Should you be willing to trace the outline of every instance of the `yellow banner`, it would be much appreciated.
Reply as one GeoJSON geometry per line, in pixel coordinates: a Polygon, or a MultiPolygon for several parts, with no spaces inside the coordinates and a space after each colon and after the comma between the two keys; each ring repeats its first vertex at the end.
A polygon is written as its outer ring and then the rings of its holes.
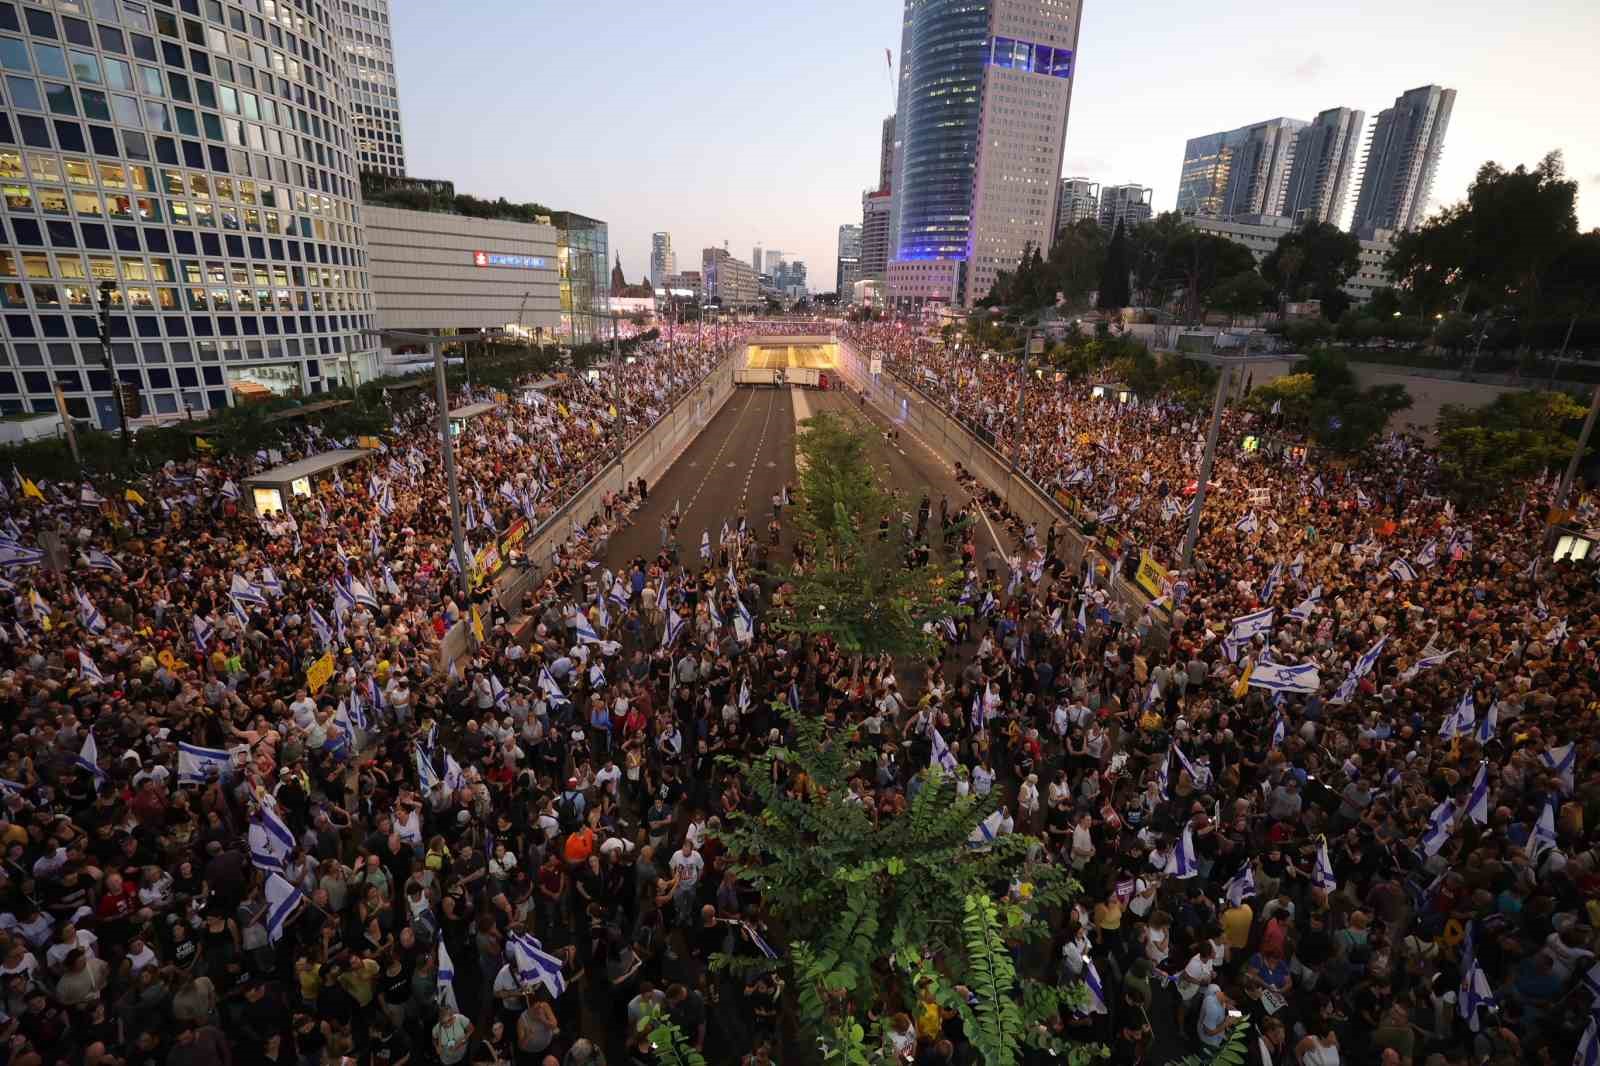
{"type": "Polygon", "coordinates": [[[132,503],[141,506],[147,506],[146,500],[140,493],[133,489],[126,489],[124,498],[126,502],[132,503]]]}
{"type": "Polygon", "coordinates": [[[475,604],[471,609],[471,614],[470,621],[472,634],[475,640],[478,644],[482,644],[485,639],[485,632],[483,622],[478,608],[475,604]]]}
{"type": "Polygon", "coordinates": [[[309,689],[314,694],[320,691],[331,678],[335,667],[335,661],[332,651],[328,651],[308,669],[306,677],[309,689]]]}
{"type": "Polygon", "coordinates": [[[380,448],[381,444],[378,438],[374,436],[366,435],[368,436],[358,436],[357,440],[357,444],[359,448],[376,450],[380,448]]]}
{"type": "Polygon", "coordinates": [[[1166,568],[1154,561],[1147,551],[1142,553],[1136,576],[1136,583],[1154,599],[1167,594],[1170,588],[1170,575],[1166,568]]]}
{"type": "Polygon", "coordinates": [[[24,497],[30,497],[44,502],[45,498],[41,491],[31,479],[23,477],[21,489],[24,497]]]}

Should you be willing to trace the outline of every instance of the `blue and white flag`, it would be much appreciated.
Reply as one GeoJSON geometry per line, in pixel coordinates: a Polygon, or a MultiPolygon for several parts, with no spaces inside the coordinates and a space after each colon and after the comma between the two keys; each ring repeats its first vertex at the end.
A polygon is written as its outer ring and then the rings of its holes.
{"type": "Polygon", "coordinates": [[[1431,540],[1414,556],[1414,561],[1417,566],[1430,567],[1434,565],[1437,560],[1438,552],[1437,540],[1431,540]]]}
{"type": "Polygon", "coordinates": [[[260,579],[258,586],[261,592],[274,598],[281,596],[283,592],[282,583],[271,566],[263,566],[260,571],[260,579]]]}
{"type": "Polygon", "coordinates": [[[297,846],[293,834],[271,806],[263,804],[252,817],[248,832],[249,848],[253,865],[260,869],[282,873],[285,869],[287,859],[297,846]]]}
{"type": "Polygon", "coordinates": [[[1208,790],[1212,782],[1212,776],[1208,765],[1192,763],[1177,744],[1173,744],[1170,751],[1177,759],[1181,768],[1188,773],[1195,788],[1203,791],[1208,790]]]}
{"type": "Polygon", "coordinates": [[[1231,619],[1229,637],[1237,643],[1245,643],[1258,635],[1269,633],[1273,627],[1275,612],[1275,608],[1268,608],[1231,619]]]}
{"type": "Polygon", "coordinates": [[[1167,858],[1163,871],[1167,875],[1179,880],[1189,879],[1197,876],[1198,872],[1191,828],[1186,825],[1167,858]]]}
{"type": "Polygon", "coordinates": [[[1319,842],[1313,869],[1312,883],[1313,887],[1327,893],[1331,893],[1337,890],[1338,884],[1335,877],[1328,850],[1326,839],[1322,838],[1319,842]]]}
{"type": "Polygon", "coordinates": [[[1088,993],[1088,1002],[1082,1013],[1091,1014],[1107,1014],[1108,1010],[1100,977],[1092,959],[1085,958],[1084,982],[1088,993]]]}
{"type": "Polygon", "coordinates": [[[320,644],[325,649],[332,644],[334,636],[333,629],[317,608],[313,606],[309,611],[309,617],[320,644]]]}
{"type": "Polygon", "coordinates": [[[231,478],[226,480],[221,487],[221,495],[225,498],[237,501],[240,499],[240,491],[231,478]]]}
{"type": "Polygon", "coordinates": [[[45,559],[45,553],[41,550],[23,547],[14,543],[0,545],[0,567],[10,568],[36,565],[45,559]]]}
{"type": "Polygon", "coordinates": [[[1270,571],[1259,597],[1260,602],[1264,604],[1270,604],[1278,588],[1282,575],[1283,565],[1280,561],[1270,571]]]}
{"type": "Polygon", "coordinates": [[[1389,574],[1400,581],[1409,582],[1416,580],[1417,574],[1410,562],[1402,558],[1396,558],[1391,563],[1388,569],[1389,574]]]}
{"type": "Polygon", "coordinates": [[[215,626],[206,619],[196,614],[191,620],[196,646],[203,651],[207,650],[216,633],[215,626]]]}
{"type": "Polygon", "coordinates": [[[968,838],[968,847],[977,850],[986,850],[1003,834],[1004,818],[1004,809],[997,809],[976,826],[968,838]]]}
{"type": "Polygon", "coordinates": [[[1578,1045],[1572,1066],[1600,1066],[1600,1013],[1592,1013],[1578,1045]]]}
{"type": "Polygon", "coordinates": [[[1270,746],[1275,749],[1281,747],[1286,737],[1286,719],[1280,711],[1275,717],[1271,737],[1270,746]]]}
{"type": "Polygon", "coordinates": [[[741,921],[741,926],[748,935],[752,943],[761,955],[770,960],[775,960],[779,958],[778,954],[770,945],[750,921],[741,921]]]}
{"type": "Polygon", "coordinates": [[[79,615],[80,624],[88,631],[95,634],[104,632],[107,628],[107,624],[99,610],[81,589],[75,589],[74,593],[79,615]]]}
{"type": "Polygon", "coordinates": [[[1479,1032],[1481,1025],[1480,1008],[1494,1008],[1496,999],[1485,973],[1475,957],[1475,934],[1473,924],[1469,924],[1463,948],[1462,974],[1457,1003],[1459,1016],[1465,1021],[1472,1032],[1479,1032]]]}
{"type": "Polygon", "coordinates": [[[456,974],[454,965],[442,937],[439,942],[436,979],[437,999],[439,1007],[446,1007],[452,1011],[458,1011],[459,1009],[454,989],[454,982],[456,974]]]}
{"type": "Polygon", "coordinates": [[[1553,802],[1547,802],[1539,817],[1532,828],[1524,849],[1530,864],[1537,865],[1544,852],[1555,848],[1558,840],[1556,831],[1554,806],[1553,802]]]}
{"type": "Polygon", "coordinates": [[[1475,728],[1475,737],[1480,744],[1486,744],[1494,737],[1497,730],[1498,713],[1497,708],[1497,702],[1491,702],[1475,728]]]}
{"type": "Polygon", "coordinates": [[[930,767],[937,766],[941,768],[945,774],[953,778],[957,772],[957,761],[953,753],[937,728],[933,728],[931,732],[931,748],[930,767]]]}
{"type": "Polygon", "coordinates": [[[1320,688],[1320,678],[1314,662],[1291,666],[1262,662],[1253,667],[1248,682],[1249,687],[1265,689],[1277,693],[1312,694],[1320,688]]]}
{"type": "Polygon", "coordinates": [[[1158,789],[1163,799],[1170,799],[1170,751],[1161,757],[1156,769],[1158,789]]]}
{"type": "Polygon", "coordinates": [[[1489,819],[1489,804],[1487,772],[1487,761],[1480,765],[1467,800],[1466,813],[1473,821],[1485,826],[1489,819]]]}
{"type": "Polygon", "coordinates": [[[699,553],[702,561],[710,561],[712,551],[709,530],[704,530],[702,534],[702,539],[700,543],[699,553]]]}
{"type": "Polygon", "coordinates": [[[1305,556],[1303,551],[1300,551],[1291,562],[1289,568],[1290,574],[1293,579],[1297,581],[1300,579],[1305,567],[1305,556]]]}
{"type": "Polygon", "coordinates": [[[495,706],[502,709],[506,707],[510,698],[510,690],[504,686],[496,674],[491,671],[490,678],[490,685],[491,695],[495,706]]]}
{"type": "Polygon", "coordinates": [[[589,644],[597,644],[601,642],[601,638],[596,633],[584,614],[580,612],[576,615],[575,634],[580,643],[589,644]]]}
{"type": "Polygon", "coordinates": [[[1476,723],[1475,705],[1471,688],[1468,688],[1463,694],[1452,714],[1455,724],[1455,734],[1461,736],[1470,735],[1476,723]]]}
{"type": "Polygon", "coordinates": [[[1325,496],[1325,487],[1322,479],[1319,473],[1312,481],[1312,488],[1316,496],[1321,497],[1325,496]]]}
{"type": "Polygon", "coordinates": [[[1304,624],[1309,622],[1316,607],[1320,605],[1323,595],[1323,586],[1319,583],[1305,599],[1295,606],[1289,613],[1291,617],[1304,624]]]}
{"type": "Polygon", "coordinates": [[[277,872],[268,873],[265,891],[267,905],[265,923],[270,942],[275,943],[282,938],[288,923],[297,913],[305,898],[302,892],[277,872]]]}
{"type": "Polygon", "coordinates": [[[222,774],[231,764],[231,756],[227,750],[211,748],[180,742],[178,746],[177,778],[180,784],[202,784],[222,774]]]}
{"type": "Polygon", "coordinates": [[[445,754],[445,769],[442,779],[446,788],[453,792],[466,787],[467,781],[464,771],[460,765],[448,751],[445,754]]]}
{"type": "Polygon", "coordinates": [[[98,747],[92,732],[87,732],[83,743],[78,754],[74,759],[75,764],[80,768],[89,772],[98,779],[106,777],[106,773],[98,766],[98,747]]]}
{"type": "Polygon", "coordinates": [[[1387,634],[1377,640],[1358,660],[1330,703],[1346,703],[1353,696],[1358,682],[1371,671],[1388,639],[1387,634]]]}
{"type": "Polygon", "coordinates": [[[676,640],[683,631],[687,623],[676,611],[668,611],[663,631],[662,646],[670,647],[674,645],[676,640]]]}
{"type": "Polygon", "coordinates": [[[1445,652],[1429,654],[1424,654],[1415,663],[1400,674],[1400,681],[1409,682],[1423,671],[1436,668],[1456,654],[1456,649],[1445,652]]]}
{"type": "Polygon", "coordinates": [[[232,577],[230,589],[230,596],[241,603],[264,607],[268,606],[268,601],[257,586],[236,573],[232,577]]]}
{"type": "Polygon", "coordinates": [[[349,590],[355,602],[374,610],[379,609],[379,604],[369,587],[358,578],[352,578],[349,590]]]}
{"type": "Polygon", "coordinates": [[[620,610],[626,610],[629,602],[629,595],[620,577],[614,583],[609,594],[610,601],[620,610]]]}
{"type": "Polygon", "coordinates": [[[1253,874],[1253,867],[1251,861],[1247,859],[1242,865],[1238,873],[1226,883],[1224,891],[1226,899],[1234,906],[1239,906],[1245,900],[1253,897],[1258,893],[1253,874]]]}
{"type": "Polygon", "coordinates": [[[590,666],[588,677],[589,683],[591,690],[598,690],[604,688],[607,684],[607,680],[601,663],[597,661],[590,666]]]}
{"type": "Polygon", "coordinates": [[[438,774],[434,767],[430,758],[419,744],[414,750],[414,758],[418,773],[419,785],[419,790],[423,792],[430,792],[440,781],[438,774]]]}
{"type": "Polygon", "coordinates": [[[1421,838],[1424,853],[1430,857],[1437,855],[1449,839],[1454,830],[1458,813],[1453,800],[1447,798],[1436,807],[1429,817],[1428,825],[1421,838]]]}
{"type": "Polygon", "coordinates": [[[89,568],[104,571],[122,573],[122,569],[115,559],[101,549],[89,548],[86,554],[86,561],[89,568]]]}
{"type": "Polygon", "coordinates": [[[561,962],[557,957],[544,951],[540,942],[529,934],[513,932],[507,935],[505,948],[506,959],[521,986],[536,984],[543,985],[554,999],[558,997],[567,989],[561,962]]]}
{"type": "Polygon", "coordinates": [[[1559,778],[1564,792],[1569,795],[1574,791],[1575,785],[1574,769],[1576,757],[1576,744],[1569,743],[1563,746],[1547,747],[1540,755],[1540,760],[1543,766],[1559,778]]]}
{"type": "Polygon", "coordinates": [[[1259,529],[1259,523],[1255,512],[1251,511],[1237,522],[1235,526],[1236,531],[1247,534],[1255,534],[1259,529]]]}
{"type": "Polygon", "coordinates": [[[737,706],[740,713],[748,713],[751,708],[751,695],[747,675],[741,679],[737,706]]]}
{"type": "Polygon", "coordinates": [[[547,668],[541,668],[537,682],[539,687],[546,695],[552,704],[565,704],[569,702],[559,686],[547,668]]]}
{"type": "MultiPolygon", "coordinates": [[[[79,675],[81,680],[93,685],[104,685],[106,679],[102,673],[86,652],[77,648],[79,675]]],[[[92,735],[85,744],[93,744],[92,735]]]]}

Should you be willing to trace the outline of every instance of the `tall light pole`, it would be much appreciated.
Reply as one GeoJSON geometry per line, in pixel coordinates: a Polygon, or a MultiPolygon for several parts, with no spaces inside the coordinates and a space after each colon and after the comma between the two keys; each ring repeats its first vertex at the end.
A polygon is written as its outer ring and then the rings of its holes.
{"type": "Polygon", "coordinates": [[[1187,529],[1182,551],[1182,567],[1186,570],[1191,568],[1195,546],[1198,537],[1200,517],[1213,464],[1231,367],[1228,363],[1224,362],[1219,367],[1219,376],[1205,450],[1188,521],[1187,529]]]}
{"type": "Polygon", "coordinates": [[[1560,483],[1552,506],[1558,509],[1564,504],[1572,485],[1592,432],[1600,409],[1600,386],[1596,386],[1592,393],[1591,401],[1576,448],[1567,466],[1560,483]]]}

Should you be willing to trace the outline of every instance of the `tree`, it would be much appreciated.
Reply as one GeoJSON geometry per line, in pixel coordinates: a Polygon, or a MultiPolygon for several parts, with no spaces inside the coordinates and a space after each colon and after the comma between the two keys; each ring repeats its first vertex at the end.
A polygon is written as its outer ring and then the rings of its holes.
{"type": "Polygon", "coordinates": [[[1244,246],[1211,234],[1205,234],[1186,228],[1174,241],[1168,252],[1172,276],[1182,284],[1185,292],[1183,310],[1186,321],[1199,321],[1201,308],[1214,287],[1223,279],[1255,270],[1253,254],[1244,246]]]}
{"type": "Polygon", "coordinates": [[[1012,945],[1047,939],[1052,933],[1042,914],[1069,901],[1079,888],[1061,867],[1027,860],[1036,840],[1004,834],[982,849],[969,846],[984,819],[994,810],[994,797],[958,796],[954,780],[931,768],[903,813],[875,818],[851,798],[851,778],[870,771],[875,752],[819,716],[787,712],[794,720],[795,740],[789,748],[771,748],[744,771],[760,802],[760,814],[735,813],[722,836],[739,876],[760,883],[770,915],[793,933],[785,960],[718,958],[716,966],[747,970],[787,967],[807,1045],[820,1039],[826,1062],[868,1063],[868,1010],[884,1003],[911,1008],[919,989],[932,986],[938,1001],[961,1014],[969,1037],[988,1066],[1016,1063],[1023,1044],[1069,1051],[1064,1061],[1085,1061],[1088,1048],[1064,1048],[1039,1026],[1065,1003],[1084,1003],[1084,987],[1018,981],[1009,952],[1012,945]],[[1021,884],[1029,891],[994,897],[995,887],[1021,884]],[[805,790],[792,789],[791,773],[808,782],[805,790]],[[972,992],[975,1003],[956,993],[957,984],[972,992]]]}
{"type": "Polygon", "coordinates": [[[1478,409],[1445,404],[1437,422],[1440,469],[1450,492],[1464,501],[1477,502],[1489,501],[1535,473],[1567,463],[1576,449],[1575,424],[1585,416],[1585,406],[1563,392],[1532,392],[1506,393],[1478,409]]]}
{"type": "Polygon", "coordinates": [[[1062,229],[1052,245],[1048,262],[1054,273],[1056,289],[1068,305],[1080,306],[1087,295],[1101,285],[1108,248],[1105,232],[1094,219],[1083,219],[1062,229]]]}
{"type": "Polygon", "coordinates": [[[1232,325],[1234,317],[1259,313],[1269,307],[1272,296],[1272,287],[1254,269],[1220,280],[1206,295],[1205,302],[1207,309],[1227,314],[1232,325]]]}
{"type": "Polygon", "coordinates": [[[799,489],[794,521],[812,548],[806,568],[788,566],[782,576],[792,587],[788,610],[773,622],[776,627],[792,632],[827,637],[845,651],[862,654],[919,655],[937,646],[939,639],[924,627],[956,612],[949,603],[949,590],[959,584],[959,569],[937,562],[924,567],[908,567],[898,536],[879,537],[880,524],[898,525],[900,506],[883,487],[868,458],[868,430],[826,412],[805,421],[796,442],[799,489]]]}
{"type": "Polygon", "coordinates": [[[1360,243],[1356,237],[1327,222],[1310,222],[1285,235],[1261,265],[1261,273],[1288,299],[1298,300],[1313,298],[1323,301],[1325,316],[1334,322],[1348,305],[1348,298],[1341,299],[1344,281],[1359,268],[1360,243]],[[1335,305],[1335,313],[1329,314],[1329,303],[1335,305]]]}
{"type": "Polygon", "coordinates": [[[1171,260],[1173,247],[1184,234],[1193,232],[1178,212],[1164,212],[1151,221],[1135,227],[1130,236],[1134,294],[1139,306],[1162,305],[1177,279],[1171,260]]]}
{"type": "Polygon", "coordinates": [[[1247,408],[1265,415],[1278,403],[1285,424],[1305,432],[1329,449],[1344,454],[1360,454],[1385,427],[1392,415],[1412,406],[1412,398],[1402,385],[1384,385],[1361,389],[1343,354],[1318,349],[1299,365],[1296,372],[1253,389],[1245,404],[1247,408]]]}
{"type": "Polygon", "coordinates": [[[1129,248],[1123,222],[1119,219],[1106,252],[1096,305],[1099,309],[1117,311],[1131,303],[1129,248]]]}

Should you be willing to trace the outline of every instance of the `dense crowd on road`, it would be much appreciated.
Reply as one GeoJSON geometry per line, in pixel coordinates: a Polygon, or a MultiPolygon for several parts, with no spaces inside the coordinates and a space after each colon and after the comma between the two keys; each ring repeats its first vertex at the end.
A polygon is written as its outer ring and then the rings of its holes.
{"type": "MultiPolygon", "coordinates": [[[[657,554],[620,561],[607,547],[651,497],[642,481],[580,515],[561,510],[614,453],[616,418],[631,439],[695,389],[724,353],[682,331],[640,346],[621,373],[511,396],[455,438],[471,557],[521,523],[562,523],[562,543],[545,559],[511,546],[509,568],[461,598],[432,401],[399,409],[383,452],[338,471],[279,516],[252,516],[238,488],[253,471],[341,445],[309,429],[270,457],[171,464],[132,493],[6,478],[0,663],[9,737],[0,747],[0,967],[7,1066],[600,1064],[657,1062],[640,1018],[661,1011],[714,1062],[798,1061],[791,992],[767,975],[742,981],[708,967],[714,953],[782,955],[793,931],[767,925],[758,887],[734,874],[721,827],[759,808],[733,757],[789,739],[794,706],[906,755],[864,767],[857,794],[887,817],[938,770],[1000,803],[997,830],[1037,834],[1041,859],[1072,869],[1085,891],[1052,922],[1048,952],[1019,954],[1023,979],[1093,986],[1088,1006],[1056,1020],[1060,1035],[1105,1043],[1115,1063],[1165,1062],[1250,1020],[1250,1064],[1565,1062],[1586,1033],[1600,920],[1595,648],[1600,602],[1592,568],[1534,563],[1542,488],[1491,513],[1458,513],[1432,492],[1432,457],[1404,437],[1348,466],[1220,452],[1197,558],[1155,606],[1128,606],[1081,557],[1076,532],[1021,524],[991,492],[895,486],[924,500],[899,536],[965,561],[964,616],[916,691],[901,691],[893,663],[862,671],[833,649],[764,624],[785,599],[756,530],[780,527],[786,493],[765,514],[729,515],[701,553],[683,552],[665,507],[657,554]],[[977,505],[991,523],[960,522],[977,505]]],[[[1045,489],[1070,488],[1138,544],[1170,560],[1198,466],[1194,419],[1160,402],[1110,406],[1075,386],[1038,383],[1018,415],[1015,371],[869,329],[855,334],[943,404],[989,431],[1045,489]]],[[[925,1000],[881,1005],[888,1054],[929,1066],[973,1062],[959,1017],[925,1000]]],[[[1251,429],[1250,416],[1229,414],[1227,441],[1251,429]]]]}

